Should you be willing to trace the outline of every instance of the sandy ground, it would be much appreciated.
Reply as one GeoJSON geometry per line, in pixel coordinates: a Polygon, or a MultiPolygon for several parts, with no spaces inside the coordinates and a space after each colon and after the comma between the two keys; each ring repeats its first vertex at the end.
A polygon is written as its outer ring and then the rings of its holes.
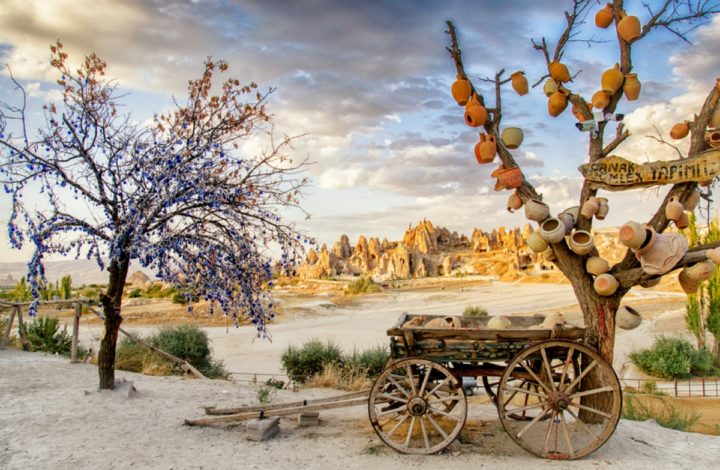
{"type": "MultiPolygon", "coordinates": [[[[193,428],[183,425],[184,418],[202,417],[201,405],[237,405],[254,403],[255,393],[252,388],[224,381],[189,380],[176,377],[152,377],[118,371],[118,377],[132,381],[140,392],[136,398],[128,398],[117,392],[96,392],[97,374],[95,367],[85,364],[70,364],[66,359],[42,354],[9,350],[0,352],[0,469],[190,469],[194,468],[295,469],[413,469],[464,468],[513,469],[519,468],[579,470],[605,468],[631,469],[668,468],[714,468],[720,460],[720,437],[667,430],[652,422],[621,421],[615,433],[603,447],[585,459],[572,462],[555,462],[538,459],[517,447],[501,429],[492,407],[471,400],[469,421],[460,439],[440,454],[431,456],[404,456],[383,446],[371,430],[363,406],[322,413],[320,426],[300,428],[290,418],[280,421],[281,434],[274,439],[259,443],[246,441],[243,426],[193,428]]],[[[334,392],[306,390],[299,393],[279,391],[275,401],[313,397],[334,392]]]]}

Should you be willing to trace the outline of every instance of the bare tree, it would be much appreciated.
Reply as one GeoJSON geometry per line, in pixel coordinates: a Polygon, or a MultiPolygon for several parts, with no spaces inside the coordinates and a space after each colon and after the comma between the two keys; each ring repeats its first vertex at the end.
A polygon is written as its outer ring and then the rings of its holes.
{"type": "Polygon", "coordinates": [[[4,150],[0,175],[6,192],[13,198],[9,228],[11,244],[19,248],[29,242],[35,249],[29,265],[28,280],[35,300],[44,282],[44,258],[51,254],[93,257],[102,269],[106,263],[110,281],[101,301],[104,313],[105,332],[98,356],[100,388],[113,388],[116,341],[121,321],[121,301],[131,259],[156,271],[161,279],[176,286],[189,298],[204,298],[211,301],[211,311],[218,309],[235,320],[244,315],[252,320],[260,334],[266,334],[266,323],[275,313],[267,288],[272,285],[272,250],[281,255],[281,268],[294,265],[309,239],[280,217],[280,210],[298,207],[305,180],[301,175],[307,160],[293,162],[286,154],[293,140],[290,136],[274,141],[270,117],[265,108],[268,94],[258,93],[256,84],[243,85],[234,77],[217,84],[214,76],[227,72],[226,62],[207,59],[201,78],[189,82],[187,100],[166,114],[156,115],[149,125],[135,124],[130,114],[120,114],[115,82],[105,77],[106,63],[91,53],[77,70],[69,65],[61,43],[53,44],[51,65],[58,73],[63,103],[44,106],[44,125],[35,134],[29,130],[25,91],[17,80],[20,105],[2,104],[0,119],[0,145],[4,150]],[[258,155],[249,155],[240,145],[252,139],[265,143],[265,149],[258,155]]]}
{"type": "MultiPolygon", "coordinates": [[[[587,255],[577,255],[562,241],[550,244],[557,266],[570,281],[583,313],[586,329],[586,342],[596,347],[602,357],[612,363],[616,329],[615,317],[623,297],[632,287],[658,277],[646,273],[632,250],[628,249],[623,260],[610,268],[610,272],[620,283],[613,295],[600,295],[594,288],[594,279],[586,270],[587,255]]],[[[633,70],[632,55],[634,42],[643,39],[655,29],[665,28],[686,42],[688,31],[720,11],[720,3],[703,1],[699,2],[666,0],[659,5],[644,4],[651,17],[629,43],[618,31],[619,70],[625,76],[633,70]]],[[[567,44],[573,41],[597,42],[592,38],[585,40],[580,37],[581,28],[596,2],[591,0],[573,0],[571,9],[565,12],[566,26],[552,50],[546,38],[532,41],[532,46],[541,53],[548,72],[535,82],[535,87],[551,75],[551,64],[562,61],[567,44]]],[[[491,83],[495,101],[487,105],[480,88],[471,83],[472,93],[476,94],[479,102],[487,106],[488,118],[484,125],[485,132],[495,137],[498,155],[505,169],[519,166],[500,138],[502,115],[501,90],[511,81],[501,69],[492,79],[480,79],[491,83]]],[[[608,120],[597,122],[595,132],[589,133],[587,156],[590,164],[601,162],[625,142],[631,135],[620,123],[614,133],[607,132],[608,120]]],[[[720,89],[713,84],[705,100],[689,127],[691,138],[686,154],[688,158],[698,156],[707,149],[705,133],[710,117],[719,102],[720,89]]],[[[672,185],[663,202],[648,223],[658,233],[665,231],[669,224],[665,209],[672,196],[684,203],[696,190],[698,182],[683,182],[672,185]]],[[[592,104],[571,89],[569,83],[555,83],[574,107],[574,114],[582,121],[593,121],[592,104]]],[[[465,71],[454,25],[448,20],[449,50],[459,77],[469,80],[465,71]]],[[[695,247],[688,251],[671,270],[679,269],[706,259],[705,251],[718,243],[695,247]]],[[[524,177],[516,192],[524,202],[543,199],[524,177]]],[[[608,102],[601,110],[603,115],[614,114],[624,95],[622,86],[608,97],[608,102]]],[[[581,189],[579,205],[596,195],[599,186],[586,179],[581,189]]],[[[614,0],[611,4],[612,21],[618,24],[625,14],[623,0],[614,0]]],[[[589,231],[592,229],[593,218],[578,217],[574,229],[589,231]]],[[[709,198],[709,190],[705,190],[705,197],[709,198]]]]}

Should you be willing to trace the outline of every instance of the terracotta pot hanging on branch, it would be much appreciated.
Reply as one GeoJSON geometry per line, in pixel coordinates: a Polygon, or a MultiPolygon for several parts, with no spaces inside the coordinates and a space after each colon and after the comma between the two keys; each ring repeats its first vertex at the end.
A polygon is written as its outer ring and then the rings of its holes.
{"type": "Polygon", "coordinates": [[[483,125],[487,122],[488,114],[487,110],[479,101],[476,94],[467,103],[464,117],[466,124],[472,127],[478,127],[483,125]]]}
{"type": "Polygon", "coordinates": [[[610,95],[612,95],[622,86],[624,79],[623,73],[620,71],[618,62],[614,67],[606,70],[602,75],[601,80],[602,89],[610,95]]]}
{"type": "Polygon", "coordinates": [[[596,26],[603,29],[607,28],[611,25],[613,21],[612,4],[607,3],[604,8],[598,11],[595,16],[595,22],[596,26]]]}
{"type": "Polygon", "coordinates": [[[495,158],[497,150],[496,140],[493,135],[481,133],[479,137],[479,141],[475,147],[475,156],[478,163],[483,164],[491,163],[495,158]]]}
{"type": "Polygon", "coordinates": [[[511,83],[513,88],[520,96],[524,96],[528,93],[529,87],[528,81],[523,72],[521,70],[511,74],[511,83]]]}
{"type": "Polygon", "coordinates": [[[568,68],[563,64],[559,62],[555,61],[549,65],[549,71],[551,76],[554,81],[563,83],[568,82],[571,78],[568,68]]]}
{"type": "Polygon", "coordinates": [[[620,12],[621,19],[617,26],[618,33],[623,40],[630,43],[640,37],[641,33],[641,25],[639,19],[635,16],[631,15],[627,15],[625,11],[620,12]]]}
{"type": "Polygon", "coordinates": [[[638,79],[636,73],[629,73],[625,75],[625,79],[623,85],[623,89],[625,97],[629,101],[634,101],[638,99],[640,94],[641,88],[642,87],[641,83],[638,79]]]}
{"type": "Polygon", "coordinates": [[[456,81],[452,85],[451,92],[458,105],[465,106],[470,98],[472,88],[470,82],[465,78],[461,75],[458,75],[456,81]]]}

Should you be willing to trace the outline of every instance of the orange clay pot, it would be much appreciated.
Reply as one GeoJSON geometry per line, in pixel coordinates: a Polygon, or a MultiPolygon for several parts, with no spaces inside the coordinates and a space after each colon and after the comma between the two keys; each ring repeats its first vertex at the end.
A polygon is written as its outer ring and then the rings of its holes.
{"type": "Polygon", "coordinates": [[[601,79],[602,89],[610,95],[612,95],[622,86],[624,79],[624,75],[620,70],[617,62],[614,67],[606,70],[602,75],[601,79]]]}
{"type": "Polygon", "coordinates": [[[597,12],[595,16],[595,22],[596,26],[603,29],[607,28],[611,25],[613,21],[612,4],[608,3],[605,7],[597,12]]]}
{"type": "Polygon", "coordinates": [[[495,136],[481,133],[479,142],[475,145],[475,155],[478,163],[483,164],[490,163],[495,159],[497,148],[495,136]]]}
{"type": "Polygon", "coordinates": [[[688,121],[684,121],[676,124],[670,129],[670,137],[674,139],[681,139],[687,136],[689,132],[689,125],[688,121]]]}
{"type": "Polygon", "coordinates": [[[629,73],[625,75],[623,87],[624,95],[628,101],[634,101],[638,99],[640,94],[641,88],[641,83],[638,79],[636,73],[629,73]]]}
{"type": "Polygon", "coordinates": [[[609,103],[610,97],[607,92],[601,90],[592,95],[591,101],[594,107],[600,109],[604,109],[609,103]]]}
{"type": "Polygon", "coordinates": [[[559,62],[553,62],[549,65],[549,69],[552,79],[558,82],[564,83],[570,80],[571,78],[568,68],[563,64],[559,62]]]}
{"type": "Polygon", "coordinates": [[[472,127],[478,127],[483,125],[487,122],[488,114],[487,109],[478,101],[476,94],[467,103],[464,117],[466,124],[472,127]]]}
{"type": "Polygon", "coordinates": [[[551,116],[556,117],[560,115],[567,107],[568,103],[568,97],[569,93],[566,89],[562,88],[558,88],[556,92],[551,95],[548,101],[548,112],[551,116]]]}
{"type": "Polygon", "coordinates": [[[639,19],[635,16],[628,16],[623,10],[620,14],[622,19],[620,21],[617,25],[617,29],[618,33],[623,40],[630,43],[640,37],[641,33],[641,27],[639,19]]]}
{"type": "Polygon", "coordinates": [[[527,94],[529,89],[528,81],[523,72],[521,71],[517,71],[511,75],[511,83],[514,90],[521,96],[527,94]]]}
{"type": "Polygon", "coordinates": [[[453,97],[460,106],[465,106],[470,98],[471,94],[471,85],[469,81],[460,75],[459,74],[456,80],[451,87],[451,92],[453,97]]]}

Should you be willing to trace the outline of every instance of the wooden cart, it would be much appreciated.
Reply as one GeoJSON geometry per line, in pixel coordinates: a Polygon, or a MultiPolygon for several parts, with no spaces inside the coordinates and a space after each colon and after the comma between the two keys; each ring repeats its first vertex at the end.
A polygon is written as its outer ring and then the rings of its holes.
{"type": "Polygon", "coordinates": [[[486,328],[488,317],[454,317],[462,326],[454,329],[427,328],[413,325],[423,324],[434,317],[428,316],[415,320],[418,316],[403,314],[396,325],[389,329],[391,358],[371,389],[368,404],[370,422],[381,440],[399,452],[413,454],[431,454],[444,449],[456,439],[465,424],[468,406],[462,383],[463,376],[480,379],[497,409],[502,424],[509,436],[524,449],[537,456],[552,459],[576,459],[588,455],[605,443],[612,434],[620,418],[622,403],[621,387],[613,368],[590,347],[582,343],[584,328],[541,329],[542,317],[509,317],[511,325],[508,329],[496,330],[486,328]]]}

